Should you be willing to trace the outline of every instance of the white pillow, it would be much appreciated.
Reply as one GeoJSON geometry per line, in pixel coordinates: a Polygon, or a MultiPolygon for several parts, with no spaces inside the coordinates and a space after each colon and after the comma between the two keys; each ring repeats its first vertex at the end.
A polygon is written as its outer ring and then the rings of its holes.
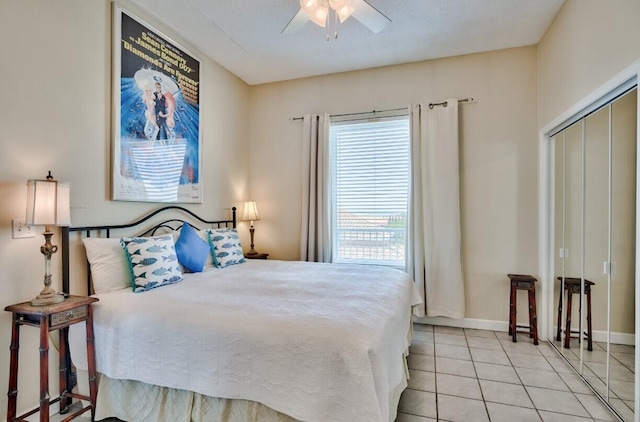
{"type": "Polygon", "coordinates": [[[86,255],[90,265],[93,287],[95,294],[111,292],[131,287],[131,281],[128,266],[129,266],[127,258],[118,238],[84,238],[83,241],[86,251],[86,255]]]}

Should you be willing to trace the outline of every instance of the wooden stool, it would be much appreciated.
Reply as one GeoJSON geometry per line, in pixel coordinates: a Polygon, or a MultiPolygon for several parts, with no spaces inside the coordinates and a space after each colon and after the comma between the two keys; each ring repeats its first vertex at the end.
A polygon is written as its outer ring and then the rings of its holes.
{"type": "Polygon", "coordinates": [[[39,412],[39,422],[49,422],[50,405],[59,401],[61,414],[68,413],[71,399],[75,398],[88,401],[89,405],[78,410],[62,421],[70,421],[86,411],[91,411],[91,422],[95,417],[95,410],[97,395],[97,385],[92,318],[92,304],[99,299],[92,297],[68,296],[62,303],[45,306],[33,306],[28,302],[7,306],[5,310],[13,313],[10,352],[10,373],[7,412],[7,421],[26,421],[29,416],[39,412]],[[39,328],[40,334],[40,406],[20,416],[16,416],[17,410],[18,380],[19,336],[21,325],[39,328]],[[68,364],[71,360],[68,344],[68,326],[84,321],[86,322],[86,338],[90,396],[73,393],[67,378],[68,364]],[[54,400],[50,400],[49,389],[49,332],[59,330],[60,334],[59,350],[60,374],[59,382],[60,396],[54,400]]]}
{"type": "Polygon", "coordinates": [[[510,296],[509,334],[513,342],[517,342],[517,328],[526,328],[527,332],[534,341],[534,345],[538,345],[537,317],[536,312],[535,285],[537,279],[529,275],[513,274],[507,274],[511,281],[510,296]],[[528,290],[529,314],[529,326],[517,325],[516,315],[517,301],[517,290],[528,290]]]}
{"type": "MultiPolygon", "coordinates": [[[[581,278],[565,277],[564,280],[564,289],[567,293],[567,309],[565,335],[564,348],[570,348],[571,328],[572,298],[572,294],[580,294],[581,290],[580,286],[581,278]]],[[[586,334],[579,331],[573,331],[578,334],[579,341],[582,341],[583,336],[587,338],[589,351],[593,351],[592,340],[592,327],[591,304],[591,288],[595,283],[584,278],[584,292],[587,302],[587,330],[586,334]]],[[[563,292],[562,288],[559,297],[557,324],[557,330],[556,341],[561,341],[561,332],[563,301],[563,292]]],[[[563,277],[556,277],[562,283],[563,277]]],[[[581,305],[582,301],[580,301],[579,311],[581,314],[581,305]]]]}

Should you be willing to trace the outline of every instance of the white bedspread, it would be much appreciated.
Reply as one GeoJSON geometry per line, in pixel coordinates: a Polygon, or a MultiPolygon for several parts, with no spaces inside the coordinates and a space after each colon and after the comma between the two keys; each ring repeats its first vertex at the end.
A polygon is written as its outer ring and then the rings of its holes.
{"type": "MultiPolygon", "coordinates": [[[[311,422],[389,421],[396,409],[389,409],[389,393],[403,381],[404,365],[403,354],[409,347],[407,335],[411,322],[411,308],[421,301],[410,277],[402,271],[382,267],[265,260],[250,260],[244,264],[221,269],[210,268],[199,274],[188,274],[183,282],[142,293],[133,293],[128,289],[96,296],[101,300],[94,305],[94,322],[97,369],[112,378],[137,380],[147,383],[193,391],[210,396],[254,400],[300,420],[311,422]]],[[[86,354],[83,347],[85,325],[75,324],[70,331],[72,353],[76,367],[86,369],[86,354]]]]}

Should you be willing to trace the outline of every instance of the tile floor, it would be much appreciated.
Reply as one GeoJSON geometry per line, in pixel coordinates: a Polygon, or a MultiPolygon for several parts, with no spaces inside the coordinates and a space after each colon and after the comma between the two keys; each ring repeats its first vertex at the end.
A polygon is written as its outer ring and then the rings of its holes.
{"type": "MultiPolygon", "coordinates": [[[[608,421],[617,420],[565,362],[545,341],[535,347],[526,335],[519,335],[518,343],[513,343],[507,333],[437,326],[414,325],[414,336],[408,360],[411,378],[408,387],[401,397],[397,422],[431,422],[435,421],[462,422],[488,421],[497,422],[525,422],[534,421],[557,422],[608,421]]],[[[55,422],[63,418],[55,414],[50,421],[55,422]]],[[[79,421],[89,421],[89,418],[80,417],[79,421]]]]}
{"type": "MultiPolygon", "coordinates": [[[[635,386],[634,385],[635,373],[634,369],[635,363],[635,347],[630,345],[610,344],[609,373],[609,401],[622,416],[624,420],[634,420],[633,415],[635,386]]],[[[593,341],[593,351],[583,351],[583,366],[582,370],[585,377],[601,394],[606,395],[606,386],[604,382],[606,378],[607,360],[606,344],[593,341]]],[[[579,366],[579,356],[580,352],[578,339],[572,337],[570,349],[559,347],[559,349],[574,366],[579,366]]]]}
{"type": "Polygon", "coordinates": [[[409,385],[401,397],[397,422],[458,421],[470,422],[475,421],[522,421],[566,422],[577,421],[617,421],[616,417],[607,409],[549,344],[542,342],[536,347],[527,336],[519,334],[518,343],[513,343],[507,333],[480,330],[424,325],[414,325],[414,336],[408,360],[410,375],[409,385]]]}

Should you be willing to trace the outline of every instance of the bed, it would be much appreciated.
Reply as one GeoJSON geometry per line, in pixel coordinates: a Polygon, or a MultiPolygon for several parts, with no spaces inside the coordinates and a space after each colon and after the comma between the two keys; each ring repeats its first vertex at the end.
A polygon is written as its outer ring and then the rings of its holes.
{"type": "MultiPolygon", "coordinates": [[[[420,298],[410,277],[404,272],[387,267],[265,260],[239,260],[220,268],[221,255],[216,243],[209,241],[213,257],[200,272],[189,273],[180,267],[181,280],[139,292],[115,282],[123,272],[107,273],[96,264],[95,255],[89,259],[93,283],[88,287],[99,300],[94,306],[94,325],[97,369],[100,374],[96,420],[112,417],[127,421],[279,421],[386,422],[395,420],[400,395],[407,384],[406,358],[411,337],[412,310],[420,298]],[[108,278],[100,282],[100,288],[95,292],[97,270],[108,278]]],[[[89,243],[109,243],[111,250],[120,238],[133,239],[129,245],[151,238],[171,238],[177,250],[180,238],[199,224],[205,224],[210,232],[197,232],[202,239],[235,229],[235,209],[230,220],[207,221],[180,207],[167,207],[128,225],[71,228],[63,233],[64,245],[79,236],[91,255],[89,243]],[[148,230],[135,230],[163,213],[179,213],[180,217],[154,222],[148,230]],[[143,234],[130,237],[120,234],[123,230],[143,234]]],[[[86,356],[83,352],[84,328],[78,323],[69,330],[70,347],[77,371],[86,371],[86,356]]],[[[69,291],[70,273],[67,255],[63,267],[63,288],[69,291]]],[[[79,390],[85,389],[83,374],[78,374],[79,390]]],[[[123,275],[136,278],[129,267],[123,275]]]]}

